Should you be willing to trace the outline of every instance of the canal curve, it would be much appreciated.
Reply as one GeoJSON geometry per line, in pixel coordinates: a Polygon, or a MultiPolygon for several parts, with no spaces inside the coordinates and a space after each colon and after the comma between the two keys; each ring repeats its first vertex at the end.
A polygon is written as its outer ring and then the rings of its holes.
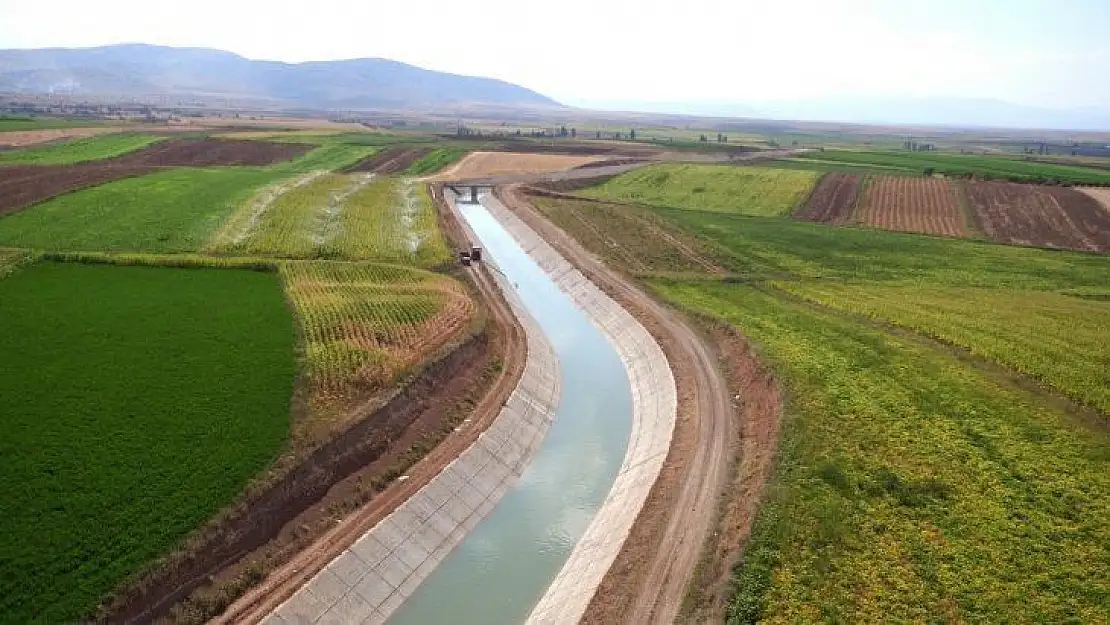
{"type": "Polygon", "coordinates": [[[416,625],[446,622],[506,625],[524,622],[569,556],[611,488],[626,451],[632,420],[632,398],[625,368],[613,345],[512,237],[484,205],[459,202],[458,208],[482,246],[485,257],[496,267],[506,288],[512,290],[552,345],[559,362],[561,390],[553,423],[530,464],[493,509],[402,605],[389,621],[390,625],[416,625]]]}

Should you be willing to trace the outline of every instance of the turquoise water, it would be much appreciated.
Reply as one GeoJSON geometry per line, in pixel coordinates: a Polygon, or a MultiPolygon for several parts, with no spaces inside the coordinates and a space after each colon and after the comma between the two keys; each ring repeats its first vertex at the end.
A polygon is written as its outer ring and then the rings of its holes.
{"type": "Polygon", "coordinates": [[[485,254],[495,261],[553,346],[560,363],[561,393],[555,418],[533,461],[492,511],[444,561],[389,620],[390,625],[429,625],[447,623],[466,625],[497,625],[523,622],[565,562],[611,488],[625,453],[631,428],[632,402],[627,374],[614,348],[526,253],[483,206],[460,203],[462,213],[479,238],[485,254]]]}

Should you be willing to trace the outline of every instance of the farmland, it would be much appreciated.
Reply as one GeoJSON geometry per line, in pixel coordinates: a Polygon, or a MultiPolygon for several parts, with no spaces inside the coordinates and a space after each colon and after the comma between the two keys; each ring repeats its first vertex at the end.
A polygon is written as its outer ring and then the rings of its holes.
{"type": "Polygon", "coordinates": [[[389,385],[428,353],[438,348],[469,324],[475,312],[474,304],[460,284],[451,279],[418,269],[387,265],[325,262],[290,262],[281,264],[281,276],[302,325],[312,402],[309,419],[296,425],[295,441],[316,439],[344,424],[344,415],[356,402],[389,385]]]}
{"type": "Polygon", "coordinates": [[[27,210],[0,218],[0,245],[62,251],[139,251],[162,252],[198,250],[224,220],[249,198],[253,190],[278,178],[279,172],[255,169],[229,169],[177,169],[121,180],[75,193],[61,196],[27,210]]]}
{"type": "Polygon", "coordinates": [[[716,165],[664,164],[650,166],[622,174],[601,185],[582,191],[583,195],[603,199],[640,203],[653,206],[684,208],[695,210],[769,216],[788,214],[804,200],[818,177],[811,172],[752,167],[746,168],[716,165]]]}
{"type": "Polygon", "coordinates": [[[78,139],[55,145],[25,148],[17,150],[0,151],[0,165],[13,164],[38,165],[63,165],[112,158],[147,147],[161,138],[151,135],[150,134],[108,134],[78,139]]]}
{"type": "Polygon", "coordinates": [[[998,362],[1052,386],[1060,393],[1110,414],[1110,313],[1109,303],[1051,292],[941,287],[839,284],[824,282],[790,282],[780,285],[784,289],[824,305],[895,323],[967,349],[972,353],[998,362]]]}
{"type": "Polygon", "coordinates": [[[279,454],[289,435],[289,399],[294,379],[294,327],[285,308],[279,281],[273,274],[231,270],[191,270],[42,263],[0,280],[0,352],[0,407],[5,435],[0,445],[8,485],[0,496],[1,579],[5,579],[0,611],[11,622],[73,622],[95,610],[101,598],[235,498],[246,483],[279,454]]]}
{"type": "Polygon", "coordinates": [[[538,197],[533,201],[545,215],[605,260],[631,274],[677,308],[731,324],[756,345],[790,397],[783,414],[783,438],[775,472],[736,576],[729,622],[926,620],[941,613],[944,620],[1098,621],[1106,616],[1101,563],[1109,556],[1110,469],[1105,428],[1110,277],[1110,258],[866,229],[834,228],[778,218],[538,197]],[[636,229],[646,219],[653,230],[636,229]]]}
{"type": "Polygon", "coordinates": [[[407,180],[363,174],[336,174],[301,178],[278,195],[268,191],[240,210],[216,235],[207,248],[223,253],[310,258],[366,259],[431,267],[450,261],[450,255],[436,226],[434,212],[424,189],[407,180]]]}
{"type": "MultiPolygon", "coordinates": [[[[0,215],[18,210],[61,194],[130,177],[141,176],[169,167],[199,167],[223,165],[268,165],[293,158],[305,152],[309,146],[298,144],[280,144],[246,141],[208,140],[174,140],[160,143],[116,158],[68,165],[38,166],[25,165],[0,168],[0,215]]],[[[335,156],[314,154],[300,160],[273,167],[272,171],[277,172],[304,167],[307,160],[326,160],[335,156]]]]}
{"type": "Polygon", "coordinates": [[[932,169],[935,173],[958,177],[970,177],[1029,182],[1060,182],[1073,184],[1110,185],[1110,172],[1081,166],[1044,163],[1013,157],[912,152],[825,150],[803,154],[794,161],[803,164],[812,163],[819,168],[826,169],[843,166],[849,169],[870,169],[878,173],[900,173],[919,175],[927,168],[932,169]]]}
{"type": "Polygon", "coordinates": [[[873,176],[868,178],[856,215],[856,220],[865,225],[891,230],[949,236],[966,236],[969,232],[966,222],[966,218],[961,209],[957,191],[949,181],[932,178],[920,178],[873,176]]]}
{"type": "Polygon", "coordinates": [[[999,182],[968,182],[966,188],[969,201],[984,232],[992,239],[1005,243],[1055,247],[1094,251],[1110,252],[1110,214],[1093,197],[1068,188],[1041,187],[999,182]]]}
{"type": "Polygon", "coordinates": [[[431,148],[416,148],[400,146],[385,149],[358,163],[346,171],[350,173],[357,172],[370,172],[382,174],[395,174],[404,172],[430,152],[431,148]]]}
{"type": "Polygon", "coordinates": [[[414,176],[423,176],[436,173],[463,158],[466,153],[465,148],[445,147],[431,150],[409,166],[405,173],[414,176]]]}
{"type": "Polygon", "coordinates": [[[757,344],[786,381],[791,392],[775,484],[768,492],[737,580],[738,593],[730,609],[731,622],[926,620],[941,613],[946,620],[1096,621],[1105,616],[1105,579],[1099,572],[1108,555],[1107,497],[1110,488],[1105,431],[1073,420],[1029,393],[996,381],[942,352],[748,286],[702,283],[654,283],[654,287],[673,303],[732,322],[757,344]]]}
{"type": "Polygon", "coordinates": [[[842,173],[829,173],[822,176],[803,208],[796,213],[797,218],[809,221],[839,225],[851,223],[859,195],[862,178],[857,175],[842,173]]]}

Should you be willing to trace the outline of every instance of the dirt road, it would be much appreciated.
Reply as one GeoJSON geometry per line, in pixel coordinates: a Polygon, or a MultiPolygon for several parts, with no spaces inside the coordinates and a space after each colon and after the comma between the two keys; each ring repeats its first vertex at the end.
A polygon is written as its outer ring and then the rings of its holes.
{"type": "Polygon", "coordinates": [[[603,581],[582,621],[586,623],[672,623],[676,618],[716,514],[718,498],[728,478],[730,461],[736,448],[730,444],[734,427],[728,387],[716,364],[718,358],[682,320],[580,246],[575,240],[541,216],[528,202],[518,184],[497,188],[499,198],[588,278],[630,312],[650,331],[668,356],[679,390],[679,418],[665,465],[620,555],[603,581]]]}

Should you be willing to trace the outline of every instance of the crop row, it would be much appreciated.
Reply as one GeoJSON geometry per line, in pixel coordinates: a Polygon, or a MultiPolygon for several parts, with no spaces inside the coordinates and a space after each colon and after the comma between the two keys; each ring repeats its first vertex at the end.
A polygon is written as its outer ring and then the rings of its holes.
{"type": "Polygon", "coordinates": [[[464,288],[453,279],[418,269],[376,264],[316,261],[281,263],[280,270],[287,293],[296,311],[304,338],[311,393],[311,412],[322,419],[350,408],[354,403],[385,387],[468,325],[476,309],[464,288]]]}
{"type": "Polygon", "coordinates": [[[360,259],[408,263],[429,267],[449,261],[449,253],[439,232],[434,211],[425,190],[410,181],[364,174],[336,174],[307,176],[266,190],[245,206],[222,228],[207,246],[208,250],[222,253],[300,258],[327,258],[360,259]]]}
{"type": "Polygon", "coordinates": [[[1038,379],[1073,398],[1110,414],[1110,308],[1103,302],[1047,292],[913,286],[848,285],[825,282],[793,282],[780,285],[791,292],[824,305],[891,322],[968,349],[971,353],[993,360],[1038,379]]]}

